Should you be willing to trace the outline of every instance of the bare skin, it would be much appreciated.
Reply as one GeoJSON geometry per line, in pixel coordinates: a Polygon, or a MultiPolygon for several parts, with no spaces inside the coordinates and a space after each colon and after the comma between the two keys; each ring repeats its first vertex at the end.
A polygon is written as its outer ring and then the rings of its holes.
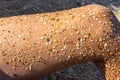
{"type": "Polygon", "coordinates": [[[11,79],[20,80],[35,79],[33,78],[39,77],[43,77],[58,70],[74,65],[80,63],[92,60],[95,61],[104,61],[106,66],[106,78],[108,80],[115,80],[119,78],[120,78],[120,74],[119,70],[120,68],[118,63],[120,63],[119,57],[120,43],[120,26],[118,21],[112,12],[108,9],[102,6],[98,5],[91,5],[83,7],[69,10],[68,10],[56,12],[39,14],[32,15],[14,16],[16,17],[1,18],[0,21],[0,37],[1,35],[0,42],[0,64],[1,74],[4,74],[11,79]],[[114,75],[118,76],[113,79],[109,78],[114,74],[111,74],[113,70],[111,66],[107,66],[108,65],[113,65],[117,68],[114,69],[118,72],[114,75]],[[117,59],[111,63],[111,60],[116,57],[117,55],[117,59]]]}

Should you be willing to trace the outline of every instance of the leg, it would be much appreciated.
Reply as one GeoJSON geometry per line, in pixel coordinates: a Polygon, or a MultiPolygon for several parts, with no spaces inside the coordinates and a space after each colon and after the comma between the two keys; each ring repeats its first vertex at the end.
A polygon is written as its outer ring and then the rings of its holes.
{"type": "Polygon", "coordinates": [[[120,55],[113,57],[106,62],[105,67],[106,65],[106,70],[105,75],[107,80],[120,80],[120,55]]]}

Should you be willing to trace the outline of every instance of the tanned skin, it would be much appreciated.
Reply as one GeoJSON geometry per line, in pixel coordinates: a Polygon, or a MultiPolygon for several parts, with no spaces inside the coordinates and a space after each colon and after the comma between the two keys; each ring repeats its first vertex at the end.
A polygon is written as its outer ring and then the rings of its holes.
{"type": "Polygon", "coordinates": [[[14,16],[15,17],[0,18],[0,68],[1,72],[0,75],[2,80],[29,80],[34,79],[38,77],[43,77],[56,71],[76,64],[89,61],[95,61],[96,63],[100,61],[104,62],[104,73],[106,77],[106,80],[119,80],[120,78],[120,24],[117,19],[112,12],[108,9],[102,6],[98,5],[90,5],[82,7],[68,10],[46,13],[30,15],[14,16]]]}

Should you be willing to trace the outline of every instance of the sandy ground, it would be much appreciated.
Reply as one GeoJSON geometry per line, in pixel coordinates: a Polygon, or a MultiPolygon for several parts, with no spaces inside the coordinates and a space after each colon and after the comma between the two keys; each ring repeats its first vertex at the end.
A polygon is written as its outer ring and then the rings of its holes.
{"type": "MultiPolygon", "coordinates": [[[[90,4],[100,4],[105,6],[111,9],[115,14],[120,21],[120,8],[118,8],[120,5],[120,0],[0,0],[0,17],[5,17],[21,15],[28,14],[32,14],[41,13],[57,11],[62,10],[69,9],[82,6],[90,4]]],[[[47,77],[40,79],[37,80],[104,80],[104,76],[101,75],[99,70],[97,68],[93,62],[88,62],[86,63],[79,64],[69,68],[62,70],[58,71],[55,73],[51,75],[48,75],[47,77]]]]}

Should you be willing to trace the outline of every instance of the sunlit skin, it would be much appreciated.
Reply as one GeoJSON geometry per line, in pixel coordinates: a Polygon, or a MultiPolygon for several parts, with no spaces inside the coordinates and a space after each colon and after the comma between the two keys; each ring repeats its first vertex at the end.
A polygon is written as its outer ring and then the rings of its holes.
{"type": "Polygon", "coordinates": [[[102,6],[98,5],[89,5],[80,8],[76,8],[68,10],[60,11],[56,12],[46,13],[30,15],[24,15],[4,18],[0,18],[0,64],[1,74],[3,73],[5,74],[2,79],[6,77],[17,80],[27,80],[33,79],[39,77],[43,77],[58,70],[83,62],[91,61],[91,60],[96,62],[103,61],[105,66],[104,67],[105,70],[100,70],[105,74],[106,80],[120,80],[120,55],[120,24],[117,19],[112,12],[108,9],[102,6]]]}

